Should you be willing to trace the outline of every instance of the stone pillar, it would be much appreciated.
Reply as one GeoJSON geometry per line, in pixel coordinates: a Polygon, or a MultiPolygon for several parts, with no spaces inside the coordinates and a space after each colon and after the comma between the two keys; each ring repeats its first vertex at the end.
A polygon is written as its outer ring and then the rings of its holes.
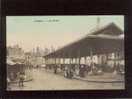
{"type": "Polygon", "coordinates": [[[85,66],[87,63],[87,57],[86,56],[84,57],[85,61],[85,66]]]}
{"type": "Polygon", "coordinates": [[[91,48],[90,52],[90,56],[91,64],[90,68],[91,67],[91,73],[93,73],[93,69],[92,68],[94,68],[93,61],[93,53],[91,48]]]}
{"type": "Polygon", "coordinates": [[[63,58],[63,64],[65,64],[65,58],[63,58]]]}
{"type": "Polygon", "coordinates": [[[113,74],[115,74],[116,76],[117,72],[117,52],[114,52],[114,70],[113,74]]]}

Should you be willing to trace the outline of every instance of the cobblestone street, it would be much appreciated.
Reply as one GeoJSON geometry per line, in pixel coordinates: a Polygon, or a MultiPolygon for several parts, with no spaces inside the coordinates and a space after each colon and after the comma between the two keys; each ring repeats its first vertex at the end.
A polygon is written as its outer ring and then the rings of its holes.
{"type": "Polygon", "coordinates": [[[28,82],[24,82],[24,87],[21,88],[17,86],[19,85],[17,84],[16,83],[11,85],[11,90],[72,90],[81,89],[88,90],[92,89],[92,90],[96,89],[94,90],[101,89],[124,89],[124,83],[100,83],[88,82],[75,79],[68,79],[63,76],[56,74],[55,74],[52,72],[46,71],[45,69],[39,68],[41,69],[33,69],[32,76],[33,76],[33,80],[28,82]]]}

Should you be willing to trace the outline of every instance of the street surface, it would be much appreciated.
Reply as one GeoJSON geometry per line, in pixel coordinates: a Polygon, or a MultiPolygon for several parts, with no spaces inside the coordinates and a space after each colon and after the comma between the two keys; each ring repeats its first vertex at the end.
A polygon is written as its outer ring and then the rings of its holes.
{"type": "Polygon", "coordinates": [[[33,80],[28,82],[24,82],[24,87],[21,88],[17,85],[19,84],[12,84],[11,86],[11,90],[75,90],[80,89],[88,90],[107,89],[124,89],[124,83],[100,83],[88,82],[75,79],[68,79],[63,76],[58,74],[54,74],[53,72],[46,71],[45,69],[41,68],[37,69],[33,69],[32,76],[33,76],[33,80]]]}

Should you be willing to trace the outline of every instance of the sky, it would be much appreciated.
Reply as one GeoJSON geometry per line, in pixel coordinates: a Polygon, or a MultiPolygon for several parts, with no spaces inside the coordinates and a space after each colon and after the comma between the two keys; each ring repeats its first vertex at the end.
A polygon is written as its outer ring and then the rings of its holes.
{"type": "Polygon", "coordinates": [[[37,47],[37,46],[43,49],[46,47],[50,47],[52,46],[56,48],[62,47],[82,37],[83,37],[89,33],[97,27],[97,18],[99,17],[100,19],[99,27],[102,27],[109,24],[109,23],[113,22],[120,28],[124,31],[124,16],[87,16],[89,15],[85,16],[7,16],[6,19],[6,27],[7,34],[6,32],[7,38],[7,46],[12,46],[17,44],[21,47],[26,51],[31,51],[32,49],[37,47]]]}

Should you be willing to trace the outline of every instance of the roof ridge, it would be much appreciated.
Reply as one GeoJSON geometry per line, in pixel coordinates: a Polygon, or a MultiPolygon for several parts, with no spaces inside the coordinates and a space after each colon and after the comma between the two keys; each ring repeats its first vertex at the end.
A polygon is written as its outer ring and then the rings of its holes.
{"type": "Polygon", "coordinates": [[[110,26],[114,26],[120,30],[121,32],[122,30],[113,22],[110,23],[98,29],[96,29],[90,33],[86,35],[92,35],[90,34],[94,35],[98,35],[96,33],[104,30],[110,26]]]}

